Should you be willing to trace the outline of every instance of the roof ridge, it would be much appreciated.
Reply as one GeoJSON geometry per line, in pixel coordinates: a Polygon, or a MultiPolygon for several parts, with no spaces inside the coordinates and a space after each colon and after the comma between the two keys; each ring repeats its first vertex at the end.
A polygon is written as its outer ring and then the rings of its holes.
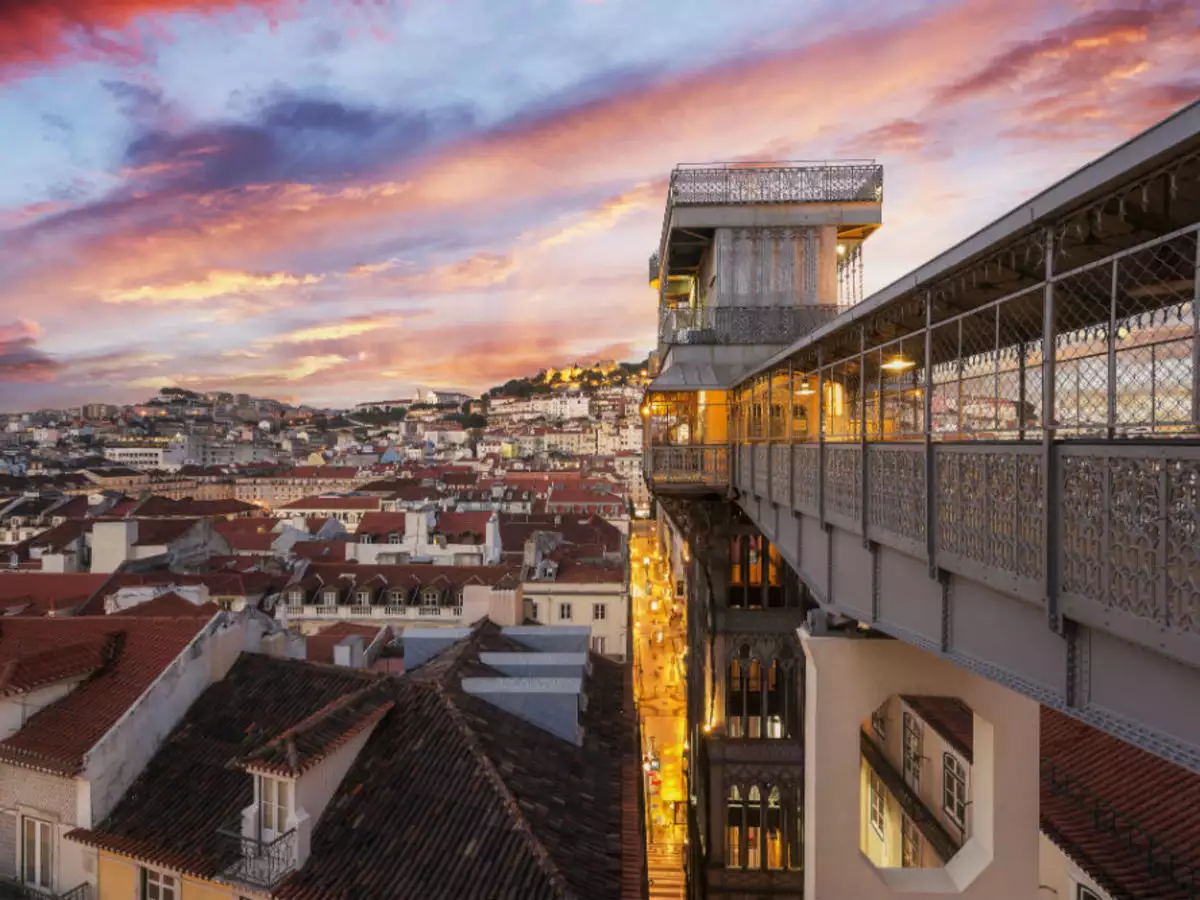
{"type": "Polygon", "coordinates": [[[485,776],[500,800],[514,827],[533,855],[536,863],[557,895],[562,900],[577,900],[576,896],[551,855],[534,833],[517,800],[483,748],[473,729],[441,681],[432,681],[431,686],[443,703],[451,720],[482,768],[485,776]]]}

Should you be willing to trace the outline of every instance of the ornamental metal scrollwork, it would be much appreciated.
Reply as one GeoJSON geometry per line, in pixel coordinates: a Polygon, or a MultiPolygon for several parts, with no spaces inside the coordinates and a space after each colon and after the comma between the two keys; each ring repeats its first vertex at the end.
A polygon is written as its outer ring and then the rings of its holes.
{"type": "Polygon", "coordinates": [[[796,508],[814,515],[818,512],[819,447],[808,445],[796,445],[792,451],[793,457],[792,461],[795,497],[794,504],[796,508]]]}
{"type": "Polygon", "coordinates": [[[1200,478],[1200,459],[1145,457],[1099,451],[1089,453],[1073,450],[1062,458],[1062,509],[1060,547],[1061,591],[1094,600],[1118,611],[1151,621],[1176,633],[1200,634],[1200,478]]]}
{"type": "Polygon", "coordinates": [[[790,455],[791,446],[787,445],[772,445],[771,450],[771,464],[772,468],[771,499],[778,504],[791,507],[790,489],[791,460],[790,455]]]}
{"type": "Polygon", "coordinates": [[[754,478],[753,489],[755,494],[760,497],[768,498],[769,470],[768,444],[758,444],[753,447],[754,457],[754,478]]]}
{"type": "Polygon", "coordinates": [[[869,476],[870,501],[868,505],[869,522],[872,526],[915,541],[924,542],[926,530],[925,489],[925,458],[923,446],[885,445],[869,446],[870,461],[869,476]]]}
{"type": "Polygon", "coordinates": [[[939,447],[936,451],[938,550],[1026,579],[1040,579],[1043,574],[1043,529],[1042,472],[1040,457],[1022,447],[992,451],[953,451],[939,447]]]}
{"type": "Polygon", "coordinates": [[[827,511],[855,521],[860,520],[862,508],[861,474],[862,460],[861,448],[857,446],[846,446],[826,445],[825,495],[827,511]]]}

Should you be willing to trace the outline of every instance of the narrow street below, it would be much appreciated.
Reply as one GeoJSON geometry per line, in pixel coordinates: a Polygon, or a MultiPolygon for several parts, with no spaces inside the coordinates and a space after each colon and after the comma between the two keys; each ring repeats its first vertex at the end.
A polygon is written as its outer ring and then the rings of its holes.
{"type": "Polygon", "coordinates": [[[647,859],[651,898],[685,898],[684,867],[687,831],[686,819],[688,790],[683,764],[686,736],[686,604],[674,602],[670,576],[659,548],[653,523],[634,523],[630,543],[635,688],[642,733],[643,777],[647,801],[647,859]]]}

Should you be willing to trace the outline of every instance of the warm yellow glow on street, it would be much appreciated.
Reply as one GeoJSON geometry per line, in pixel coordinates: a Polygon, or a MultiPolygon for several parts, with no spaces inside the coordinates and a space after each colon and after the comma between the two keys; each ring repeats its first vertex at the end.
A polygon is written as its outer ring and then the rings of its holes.
{"type": "Polygon", "coordinates": [[[686,744],[686,612],[682,605],[673,603],[672,573],[659,550],[654,522],[634,523],[630,543],[630,555],[635,561],[631,578],[631,600],[635,634],[634,642],[635,693],[642,732],[644,781],[647,789],[647,867],[654,897],[683,896],[684,853],[686,848],[688,791],[684,763],[686,744]]]}

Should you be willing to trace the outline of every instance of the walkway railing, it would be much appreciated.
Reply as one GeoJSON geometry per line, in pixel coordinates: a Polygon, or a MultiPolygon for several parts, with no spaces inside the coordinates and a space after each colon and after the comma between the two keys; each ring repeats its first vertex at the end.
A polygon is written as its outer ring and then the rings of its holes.
{"type": "Polygon", "coordinates": [[[645,455],[647,480],[656,485],[682,484],[726,487],[730,482],[729,464],[730,448],[725,445],[701,445],[703,446],[654,447],[645,455]]]}
{"type": "Polygon", "coordinates": [[[662,344],[788,344],[833,320],[839,312],[837,305],[825,306],[803,306],[787,305],[752,307],[735,307],[715,306],[660,309],[659,338],[662,344]]]}

